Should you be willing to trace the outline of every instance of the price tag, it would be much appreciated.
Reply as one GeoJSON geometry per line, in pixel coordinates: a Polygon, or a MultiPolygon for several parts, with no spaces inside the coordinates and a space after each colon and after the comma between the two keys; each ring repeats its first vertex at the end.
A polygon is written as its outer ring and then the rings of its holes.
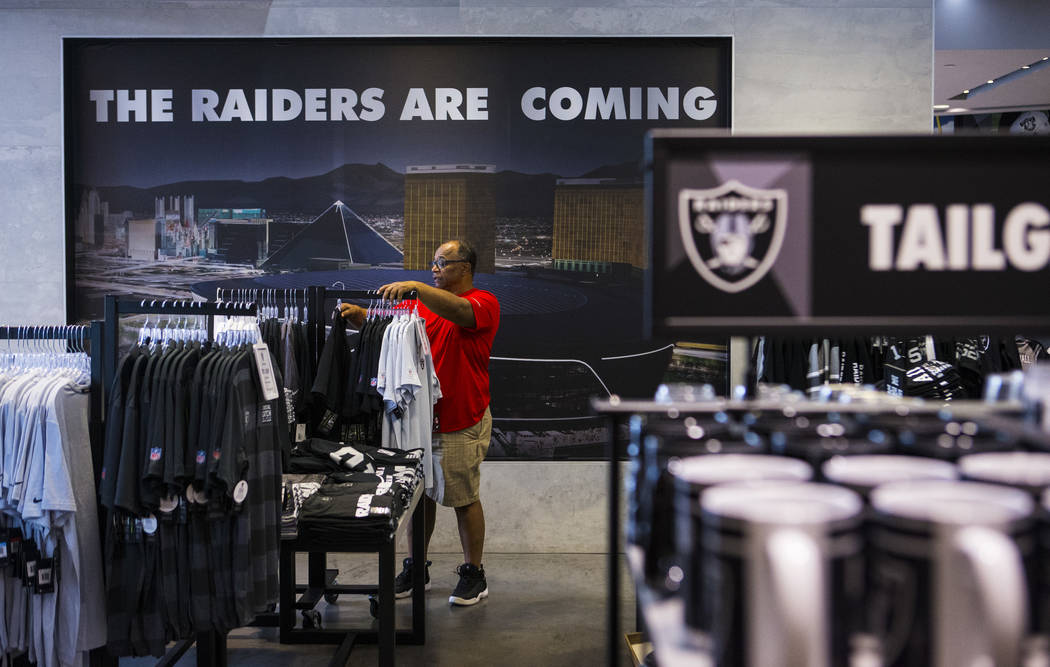
{"type": "Polygon", "coordinates": [[[20,577],[22,573],[22,556],[21,552],[22,540],[22,535],[19,529],[15,528],[10,531],[8,543],[10,564],[12,568],[11,577],[20,577]]]}
{"type": "Polygon", "coordinates": [[[36,592],[41,594],[46,593],[53,593],[55,589],[53,573],[54,571],[54,558],[43,558],[38,561],[36,572],[36,592]]]}
{"type": "Polygon", "coordinates": [[[235,502],[239,504],[244,502],[248,492],[248,483],[244,480],[240,480],[235,486],[233,492],[233,498],[235,502]]]}
{"type": "Polygon", "coordinates": [[[205,494],[197,491],[193,484],[187,486],[185,495],[187,500],[188,501],[195,504],[207,504],[207,498],[205,494]]]}
{"type": "Polygon", "coordinates": [[[178,505],[178,498],[174,496],[168,496],[161,499],[159,503],[159,507],[160,511],[166,514],[175,510],[178,505]]]}
{"type": "Polygon", "coordinates": [[[255,356],[256,366],[258,372],[264,400],[269,401],[277,399],[280,395],[276,382],[275,376],[268,347],[265,343],[260,342],[253,345],[253,351],[255,356]]]}
{"type": "Polygon", "coordinates": [[[25,561],[24,583],[28,586],[35,587],[37,565],[37,561],[34,557],[33,559],[25,561]]]}
{"type": "Polygon", "coordinates": [[[306,440],[306,423],[297,423],[295,430],[295,442],[298,443],[302,442],[306,440]]]}

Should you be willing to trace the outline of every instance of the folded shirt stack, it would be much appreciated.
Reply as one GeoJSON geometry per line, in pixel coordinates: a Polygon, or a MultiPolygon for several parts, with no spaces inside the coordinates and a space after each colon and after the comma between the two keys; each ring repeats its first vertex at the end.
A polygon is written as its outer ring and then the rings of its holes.
{"type": "Polygon", "coordinates": [[[285,475],[285,509],[282,519],[282,539],[293,539],[297,536],[312,540],[385,539],[390,537],[422,478],[422,449],[408,450],[385,449],[367,445],[343,443],[314,438],[301,442],[293,453],[291,469],[298,472],[285,475]]]}

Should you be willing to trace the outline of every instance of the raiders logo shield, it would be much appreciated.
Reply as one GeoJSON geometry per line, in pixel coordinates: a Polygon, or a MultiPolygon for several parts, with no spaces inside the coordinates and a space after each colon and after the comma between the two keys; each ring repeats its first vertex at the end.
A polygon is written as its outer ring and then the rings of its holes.
{"type": "Polygon", "coordinates": [[[684,247],[695,269],[711,285],[723,291],[733,293],[743,291],[758,282],[774,264],[785,237],[788,199],[786,190],[765,190],[747,186],[734,179],[714,189],[684,189],[679,192],[679,226],[684,247]]]}

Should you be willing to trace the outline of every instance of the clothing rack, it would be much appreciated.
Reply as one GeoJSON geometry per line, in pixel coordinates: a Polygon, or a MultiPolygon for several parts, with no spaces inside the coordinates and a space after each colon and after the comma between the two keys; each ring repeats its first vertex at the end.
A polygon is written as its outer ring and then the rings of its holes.
{"type": "MultiPolygon", "coordinates": [[[[340,545],[343,550],[374,552],[381,554],[382,586],[334,586],[335,570],[326,569],[326,552],[309,548],[309,584],[304,586],[294,584],[294,566],[288,559],[293,551],[282,545],[282,614],[261,614],[251,625],[258,627],[281,625],[282,641],[293,643],[341,643],[337,656],[346,657],[355,639],[360,643],[375,642],[380,644],[382,664],[392,664],[394,638],[411,643],[424,643],[425,617],[423,596],[413,600],[413,628],[409,631],[395,631],[393,615],[393,577],[394,545],[392,541],[384,544],[340,545]],[[379,596],[374,609],[380,620],[378,631],[333,631],[292,629],[294,610],[310,609],[322,596],[333,599],[342,593],[380,592],[386,593],[379,596]],[[299,600],[293,599],[296,593],[305,593],[299,600]],[[286,587],[285,578],[291,585],[286,587]]],[[[107,296],[99,346],[103,353],[98,360],[106,388],[113,382],[120,349],[120,318],[130,315],[179,315],[207,317],[208,337],[214,337],[214,316],[256,316],[265,305],[294,305],[303,309],[304,319],[313,329],[310,338],[316,343],[312,353],[315,362],[324,344],[328,311],[324,306],[329,299],[380,301],[382,297],[377,290],[349,290],[312,286],[298,289],[216,289],[216,298],[233,300],[216,302],[163,300],[139,300],[107,296]]],[[[177,643],[156,663],[158,667],[171,667],[196,643],[198,665],[223,667],[227,664],[226,637],[215,632],[207,632],[177,643]]],[[[403,516],[402,527],[417,519],[421,522],[420,505],[416,497],[416,505],[403,516]]],[[[422,553],[422,540],[413,540],[413,548],[422,553]]],[[[405,299],[417,298],[416,291],[411,291],[405,299]]]]}
{"type": "MultiPolygon", "coordinates": [[[[102,374],[102,356],[103,323],[97,320],[85,325],[44,325],[22,326],[0,326],[0,340],[14,341],[65,340],[69,351],[83,351],[89,353],[91,358],[91,412],[90,416],[92,425],[100,425],[103,409],[101,388],[102,374]]],[[[92,441],[93,447],[96,442],[92,433],[92,441]]]]}
{"type": "MultiPolygon", "coordinates": [[[[383,298],[378,290],[369,290],[339,289],[322,286],[314,286],[309,288],[310,292],[310,310],[314,313],[328,313],[326,306],[329,299],[348,300],[364,300],[379,301],[383,298]]],[[[319,317],[318,321],[320,325],[315,332],[315,337],[318,354],[323,347],[326,331],[327,315],[319,317]]],[[[411,300],[419,298],[417,290],[412,290],[404,296],[402,300],[411,300]]]]}
{"type": "Polygon", "coordinates": [[[214,336],[214,316],[255,316],[258,312],[256,302],[212,302],[181,300],[150,301],[119,298],[113,295],[107,295],[105,301],[104,337],[105,343],[103,370],[103,379],[107,388],[111,385],[116,369],[116,365],[119,355],[120,340],[119,321],[122,316],[141,314],[152,314],[202,316],[207,317],[207,329],[209,340],[214,336]]]}
{"type": "Polygon", "coordinates": [[[86,325],[45,325],[23,326],[0,326],[0,340],[13,341],[49,341],[66,340],[68,351],[81,351],[88,352],[91,360],[90,371],[89,435],[95,479],[99,478],[102,461],[102,424],[104,413],[103,372],[103,322],[93,321],[86,325]]]}
{"type": "Polygon", "coordinates": [[[308,319],[307,315],[311,310],[310,296],[312,288],[255,288],[235,289],[216,287],[215,303],[238,302],[250,302],[258,304],[261,312],[269,308],[295,308],[299,310],[303,320],[308,319]]]}
{"type": "MultiPolygon", "coordinates": [[[[101,367],[103,371],[105,388],[111,387],[119,357],[120,339],[120,318],[127,315],[150,314],[202,316],[207,317],[207,329],[209,340],[214,336],[214,316],[256,316],[258,310],[255,302],[212,302],[180,300],[163,300],[158,304],[157,300],[136,300],[107,295],[105,299],[105,315],[99,347],[102,351],[101,367]]],[[[172,667],[195,643],[197,647],[196,659],[199,667],[227,667],[226,636],[214,631],[198,633],[194,638],[179,641],[156,663],[156,667],[172,667]]]]}
{"type": "MultiPolygon", "coordinates": [[[[102,431],[104,408],[102,381],[103,322],[97,320],[85,325],[22,325],[0,326],[0,340],[23,343],[33,341],[66,341],[67,351],[90,353],[89,427],[89,440],[94,476],[98,481],[102,463],[102,431]]],[[[105,646],[88,652],[91,667],[109,667],[116,662],[107,655],[105,646]]],[[[24,654],[14,658],[12,664],[16,667],[30,664],[24,654]]],[[[103,530],[103,522],[100,515],[99,529],[103,530]]]]}

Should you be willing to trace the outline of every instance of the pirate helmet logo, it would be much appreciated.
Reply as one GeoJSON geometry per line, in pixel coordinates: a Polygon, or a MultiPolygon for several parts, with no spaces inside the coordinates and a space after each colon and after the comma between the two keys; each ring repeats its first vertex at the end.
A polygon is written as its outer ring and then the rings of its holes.
{"type": "Polygon", "coordinates": [[[732,293],[743,291],[758,282],[773,265],[782,245],[786,229],[787,193],[783,190],[764,190],[747,186],[734,179],[714,189],[684,189],[679,192],[679,225],[684,247],[694,267],[705,280],[718,289],[732,293]]]}

